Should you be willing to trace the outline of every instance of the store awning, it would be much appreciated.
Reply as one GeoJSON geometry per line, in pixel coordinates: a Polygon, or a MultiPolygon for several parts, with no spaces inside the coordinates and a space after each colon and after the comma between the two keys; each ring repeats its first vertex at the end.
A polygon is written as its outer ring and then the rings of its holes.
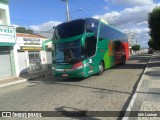
{"type": "Polygon", "coordinates": [[[16,43],[12,43],[0,42],[0,46],[14,46],[15,44],[16,43]]]}

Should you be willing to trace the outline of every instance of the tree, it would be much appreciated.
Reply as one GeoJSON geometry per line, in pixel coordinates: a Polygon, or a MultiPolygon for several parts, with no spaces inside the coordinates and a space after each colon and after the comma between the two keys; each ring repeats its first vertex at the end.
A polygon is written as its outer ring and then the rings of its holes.
{"type": "Polygon", "coordinates": [[[149,47],[155,50],[160,50],[160,44],[156,44],[158,43],[153,40],[151,38],[148,42],[149,47]]]}
{"type": "Polygon", "coordinates": [[[25,28],[26,27],[17,27],[16,30],[17,33],[25,33],[34,34],[33,30],[25,28]]]}
{"type": "Polygon", "coordinates": [[[133,51],[139,51],[140,49],[140,45],[133,45],[132,48],[133,51]]]}
{"type": "Polygon", "coordinates": [[[153,41],[155,41],[157,44],[158,42],[160,47],[160,7],[155,7],[157,8],[153,9],[151,13],[149,13],[148,23],[149,25],[150,31],[150,35],[153,41]]]}

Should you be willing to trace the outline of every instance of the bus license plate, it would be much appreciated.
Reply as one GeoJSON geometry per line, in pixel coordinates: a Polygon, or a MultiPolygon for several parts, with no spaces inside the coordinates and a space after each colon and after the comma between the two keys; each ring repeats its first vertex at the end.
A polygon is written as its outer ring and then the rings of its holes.
{"type": "Polygon", "coordinates": [[[67,74],[62,74],[63,77],[67,77],[69,75],[67,74]]]}

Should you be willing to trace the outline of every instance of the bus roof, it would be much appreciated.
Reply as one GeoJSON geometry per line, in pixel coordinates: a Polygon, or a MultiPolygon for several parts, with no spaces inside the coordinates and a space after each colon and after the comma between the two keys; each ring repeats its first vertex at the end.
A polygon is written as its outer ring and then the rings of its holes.
{"type": "Polygon", "coordinates": [[[68,23],[81,20],[90,20],[88,19],[92,20],[96,20],[102,23],[115,30],[119,32],[121,32],[121,33],[126,35],[126,34],[113,26],[109,24],[108,23],[105,19],[101,18],[98,19],[94,18],[80,18],[78,19],[72,20],[68,22],[64,22],[58,25],[58,26],[62,24],[68,23]]]}

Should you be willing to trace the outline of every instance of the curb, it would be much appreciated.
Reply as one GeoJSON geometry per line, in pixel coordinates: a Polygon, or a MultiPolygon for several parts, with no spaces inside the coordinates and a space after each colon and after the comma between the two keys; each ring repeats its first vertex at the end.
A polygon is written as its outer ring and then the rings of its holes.
{"type": "Polygon", "coordinates": [[[28,79],[25,79],[16,81],[12,82],[6,83],[0,85],[0,88],[5,87],[11,85],[20,83],[28,81],[26,80],[28,79]]]}
{"type": "MultiPolygon", "coordinates": [[[[146,67],[144,71],[143,72],[142,77],[141,77],[136,89],[134,93],[128,106],[126,110],[127,111],[131,111],[132,108],[134,104],[137,97],[137,95],[136,90],[137,92],[140,88],[144,79],[144,75],[143,74],[147,71],[149,63],[150,63],[152,56],[151,56],[149,61],[148,62],[146,67]]],[[[122,119],[123,120],[127,120],[130,118],[128,116],[130,115],[126,113],[129,113],[127,112],[126,111],[122,119]],[[128,117],[125,117],[126,116],[128,117]]]]}
{"type": "Polygon", "coordinates": [[[42,74],[42,75],[31,77],[27,79],[18,80],[13,82],[5,83],[0,85],[0,88],[5,87],[7,86],[16,84],[25,82],[31,80],[42,77],[45,77],[52,74],[42,74]]]}

